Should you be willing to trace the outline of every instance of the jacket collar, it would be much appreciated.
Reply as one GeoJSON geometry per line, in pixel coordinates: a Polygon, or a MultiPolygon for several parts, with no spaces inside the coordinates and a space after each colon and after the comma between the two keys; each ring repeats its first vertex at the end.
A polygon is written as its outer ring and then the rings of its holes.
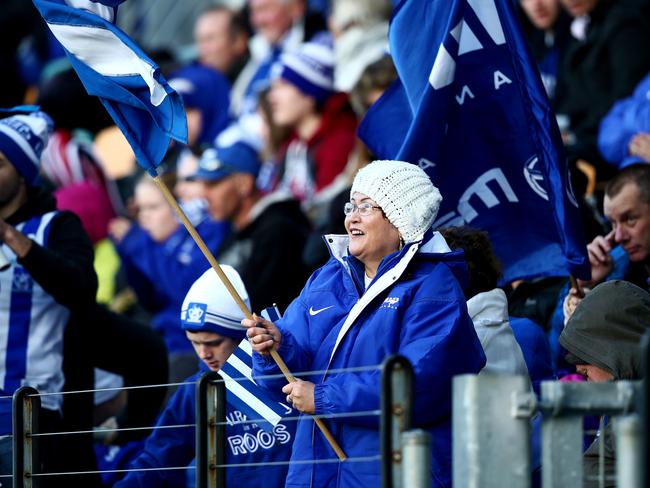
{"type": "Polygon", "coordinates": [[[502,324],[508,320],[508,305],[506,296],[504,291],[498,288],[485,292],[479,293],[467,301],[468,312],[472,320],[475,325],[490,326],[497,326],[502,324]]]}

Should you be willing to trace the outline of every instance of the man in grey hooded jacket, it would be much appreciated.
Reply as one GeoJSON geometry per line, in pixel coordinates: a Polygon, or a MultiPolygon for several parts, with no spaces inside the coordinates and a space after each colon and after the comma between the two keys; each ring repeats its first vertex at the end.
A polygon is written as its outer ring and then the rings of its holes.
{"type": "MultiPolygon", "coordinates": [[[[640,343],[642,336],[650,327],[650,294],[638,287],[628,282],[616,280],[603,283],[586,296],[576,309],[559,338],[560,344],[568,351],[567,360],[575,364],[577,372],[591,382],[599,382],[615,380],[638,380],[642,378],[642,361],[640,343]]],[[[604,437],[605,447],[605,475],[615,475],[616,450],[610,424],[585,452],[584,461],[585,487],[599,486],[597,482],[599,445],[604,437]]],[[[615,486],[615,481],[606,481],[605,486],[615,486]]]]}

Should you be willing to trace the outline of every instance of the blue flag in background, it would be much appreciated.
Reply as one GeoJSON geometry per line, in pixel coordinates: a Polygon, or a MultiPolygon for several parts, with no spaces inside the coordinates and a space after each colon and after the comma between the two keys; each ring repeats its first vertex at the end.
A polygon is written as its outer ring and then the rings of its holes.
{"type": "Polygon", "coordinates": [[[590,273],[576,199],[572,192],[560,134],[538,73],[519,27],[512,0],[404,0],[395,10],[389,33],[390,50],[400,78],[371,108],[359,128],[359,136],[379,158],[404,160],[419,164],[441,190],[443,201],[434,227],[468,225],[487,230],[504,268],[504,282],[546,276],[564,276],[569,273],[588,280],[590,273]]]}
{"type": "Polygon", "coordinates": [[[69,60],[89,94],[99,98],[130,144],[140,165],[153,175],[167,150],[172,138],[183,142],[187,140],[186,118],[181,99],[168,85],[156,65],[130,38],[114,25],[117,8],[124,0],[32,0],[53,34],[64,47],[69,60]]]}

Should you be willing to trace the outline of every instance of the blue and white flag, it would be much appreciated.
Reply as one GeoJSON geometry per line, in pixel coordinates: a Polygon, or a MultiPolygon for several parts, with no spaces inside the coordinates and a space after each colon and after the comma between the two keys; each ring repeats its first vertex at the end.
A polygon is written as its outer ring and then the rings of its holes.
{"type": "MultiPolygon", "coordinates": [[[[259,427],[269,431],[280,422],[284,416],[290,415],[294,411],[290,406],[276,401],[264,390],[256,384],[252,377],[252,349],[248,340],[244,339],[222,367],[219,373],[225,381],[226,388],[231,394],[228,400],[234,407],[246,415],[248,420],[256,419],[259,427]]],[[[279,310],[275,307],[268,307],[262,311],[261,315],[268,320],[274,322],[280,318],[279,310]]]]}
{"type": "Polygon", "coordinates": [[[359,130],[359,135],[379,158],[404,160],[419,164],[430,176],[443,195],[443,201],[434,227],[468,225],[487,230],[505,270],[503,282],[545,276],[566,276],[569,272],[580,278],[589,278],[590,274],[576,199],[572,191],[560,134],[541,81],[518,24],[512,0],[404,0],[395,10],[389,33],[390,50],[400,78],[369,111],[359,130]]]}
{"type": "Polygon", "coordinates": [[[32,0],[53,34],[65,49],[68,58],[83,84],[90,95],[98,96],[105,107],[130,144],[140,165],[153,175],[167,150],[172,138],[182,142],[187,140],[186,118],[181,99],[169,86],[159,71],[158,67],[127,35],[114,25],[118,5],[125,0],[32,0]]]}
{"type": "Polygon", "coordinates": [[[255,383],[252,377],[252,348],[247,340],[243,340],[224,365],[219,372],[224,380],[226,388],[230,394],[228,400],[232,406],[246,415],[247,420],[257,420],[257,425],[265,430],[270,431],[286,416],[292,412],[292,408],[273,399],[268,393],[255,383]]]}

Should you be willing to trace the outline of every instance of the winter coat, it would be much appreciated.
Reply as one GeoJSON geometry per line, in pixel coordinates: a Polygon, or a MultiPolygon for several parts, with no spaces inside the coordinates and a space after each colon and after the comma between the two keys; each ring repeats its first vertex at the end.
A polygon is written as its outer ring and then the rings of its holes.
{"type": "Polygon", "coordinates": [[[629,145],[632,137],[641,132],[650,133],[650,75],[648,75],[637,86],[632,96],[618,101],[601,121],[598,138],[598,148],[605,159],[620,169],[637,162],[641,161],[640,157],[629,154],[629,145]]]}
{"type": "MultiPolygon", "coordinates": [[[[141,469],[188,466],[193,465],[187,470],[167,470],[157,469],[132,472],[120,482],[115,484],[115,488],[125,488],[140,487],[144,488],[167,487],[183,488],[194,483],[193,469],[195,456],[195,427],[186,427],[157,429],[146,439],[143,452],[130,464],[129,469],[141,469]]],[[[226,464],[233,464],[285,462],[289,459],[295,428],[295,422],[290,420],[278,423],[271,431],[265,431],[256,424],[247,422],[247,417],[234,406],[232,394],[227,390],[226,421],[226,464]]],[[[195,424],[196,398],[196,382],[207,369],[202,363],[201,371],[185,380],[186,384],[181,386],[172,397],[156,422],[156,426],[167,426],[195,424]]],[[[284,484],[288,466],[280,464],[275,466],[255,466],[226,468],[226,486],[253,488],[281,488],[284,484]]],[[[295,415],[294,410],[288,409],[287,415],[295,415]]]]}
{"type": "Polygon", "coordinates": [[[542,328],[538,324],[527,318],[510,316],[510,325],[523,354],[527,367],[531,382],[536,393],[539,394],[541,381],[555,379],[551,354],[551,351],[548,340],[542,328]]]}
{"type": "MultiPolygon", "coordinates": [[[[451,380],[454,375],[479,372],[485,363],[485,356],[468,315],[462,290],[457,278],[464,280],[466,271],[461,251],[451,252],[441,235],[437,233],[423,245],[413,243],[383,258],[373,280],[364,292],[364,264],[348,254],[348,236],[325,236],[333,257],[311,276],[299,297],[292,303],[277,324],[283,336],[278,352],[292,371],[328,371],[304,378],[314,383],[315,414],[320,415],[339,415],[380,409],[380,370],[347,372],[340,369],[378,366],[391,354],[404,355],[413,364],[416,380],[414,395],[414,425],[428,430],[433,436],[431,475],[434,487],[451,486],[451,380]]],[[[290,465],[286,486],[349,487],[380,487],[380,465],[378,459],[359,462],[290,465]]],[[[380,451],[379,422],[377,415],[346,417],[324,421],[349,458],[378,456],[380,451]]],[[[291,461],[336,458],[334,453],[310,417],[304,414],[298,424],[291,461]]],[[[253,354],[255,376],[277,373],[275,365],[268,358],[253,354]]],[[[284,381],[274,382],[266,378],[261,384],[278,395],[284,381]]]]}
{"type": "MultiPolygon", "coordinates": [[[[122,241],[115,245],[124,266],[129,284],[133,288],[142,304],[155,313],[152,323],[153,328],[163,336],[169,353],[191,352],[192,348],[179,324],[178,316],[185,294],[197,278],[210,266],[199,248],[182,225],[168,238],[162,243],[156,242],[139,226],[133,225],[122,241]]],[[[207,219],[199,223],[196,228],[210,250],[216,251],[230,230],[228,224],[207,219]]]]}

